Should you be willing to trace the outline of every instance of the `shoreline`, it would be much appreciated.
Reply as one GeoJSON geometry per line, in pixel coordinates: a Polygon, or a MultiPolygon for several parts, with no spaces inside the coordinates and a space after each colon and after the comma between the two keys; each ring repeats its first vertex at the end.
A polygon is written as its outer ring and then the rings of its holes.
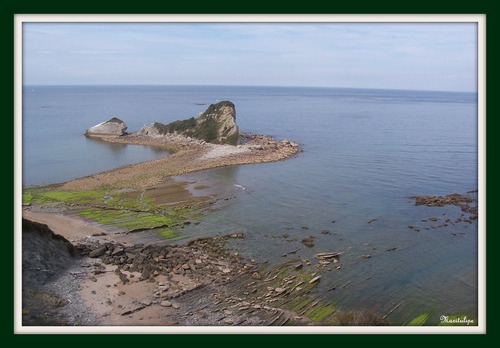
{"type": "MultiPolygon", "coordinates": [[[[76,295],[80,300],[79,311],[86,310],[82,315],[94,325],[278,325],[282,318],[299,325],[314,325],[311,320],[287,310],[267,305],[252,296],[252,303],[240,299],[249,295],[240,292],[249,284],[255,287],[255,291],[269,291],[269,284],[262,282],[261,286],[257,286],[255,277],[263,278],[255,271],[261,266],[242,259],[235,252],[223,247],[227,238],[244,238],[238,232],[232,237],[215,237],[198,240],[184,240],[178,245],[158,236],[156,241],[141,240],[136,233],[110,232],[107,226],[77,215],[77,210],[94,204],[83,199],[75,201],[38,202],[23,204],[22,218],[46,225],[54,233],[63,237],[80,250],[81,258],[67,271],[59,276],[60,280],[43,285],[42,289],[63,299],[68,298],[58,283],[62,281],[79,290],[76,295]],[[104,245],[111,250],[105,254],[114,255],[116,248],[127,248],[129,256],[136,249],[156,248],[156,253],[167,249],[182,250],[181,255],[195,254],[193,259],[187,258],[184,264],[157,272],[146,280],[141,274],[142,265],[130,272],[128,263],[108,262],[104,255],[100,258],[91,258],[92,251],[104,245]],[[228,292],[225,284],[240,284],[230,297],[221,295],[228,292]],[[177,289],[172,298],[164,299],[163,289],[168,285],[171,290],[177,289]],[[208,302],[199,308],[193,296],[206,298],[208,302]],[[190,308],[197,313],[187,317],[182,308],[190,308]],[[210,273],[197,272],[196,267],[205,266],[210,273]],[[237,295],[240,300],[234,305],[233,295],[237,295]],[[248,312],[252,313],[252,319],[246,317],[248,312]],[[235,309],[229,311],[228,304],[235,309]]],[[[286,140],[278,142],[268,136],[241,133],[242,145],[217,145],[176,135],[155,137],[133,134],[117,137],[98,137],[103,141],[108,142],[163,147],[172,152],[167,156],[102,172],[56,184],[27,188],[27,192],[50,188],[51,192],[76,193],[102,190],[110,194],[117,194],[120,199],[136,199],[142,203],[144,197],[152,200],[155,207],[179,206],[184,207],[199,204],[203,207],[218,200],[217,195],[194,197],[187,189],[187,183],[174,181],[171,177],[198,171],[226,166],[280,161],[293,156],[301,151],[298,144],[286,140]]],[[[65,305],[64,310],[54,309],[55,313],[65,312],[72,316],[71,305],[65,305]]],[[[282,297],[282,292],[269,292],[275,300],[282,297]]],[[[123,209],[122,206],[100,207],[106,209],[123,209]]],[[[152,267],[150,261],[144,261],[144,267],[152,267]]]]}

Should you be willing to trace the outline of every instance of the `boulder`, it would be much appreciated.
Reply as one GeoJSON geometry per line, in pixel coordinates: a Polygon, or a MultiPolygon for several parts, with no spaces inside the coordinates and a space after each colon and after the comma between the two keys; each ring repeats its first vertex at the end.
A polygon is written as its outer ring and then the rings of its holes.
{"type": "Polygon", "coordinates": [[[171,307],[172,305],[173,304],[169,301],[165,300],[166,301],[162,301],[160,304],[161,306],[166,307],[171,307]]]}
{"type": "Polygon", "coordinates": [[[239,131],[236,122],[236,113],[234,104],[229,101],[223,101],[216,104],[212,104],[203,112],[196,117],[172,122],[168,124],[164,124],[155,122],[148,126],[144,126],[139,132],[139,134],[155,137],[174,135],[179,135],[204,141],[209,143],[222,144],[237,145],[239,140],[239,131]]]}
{"type": "Polygon", "coordinates": [[[100,257],[100,256],[104,255],[104,254],[107,250],[108,249],[104,246],[98,248],[93,250],[89,253],[89,257],[94,258],[100,257]]]}
{"type": "Polygon", "coordinates": [[[106,136],[121,136],[126,134],[127,125],[121,120],[115,117],[114,117],[109,120],[105,122],[100,123],[88,129],[85,133],[86,136],[95,136],[99,137],[106,136]]]}

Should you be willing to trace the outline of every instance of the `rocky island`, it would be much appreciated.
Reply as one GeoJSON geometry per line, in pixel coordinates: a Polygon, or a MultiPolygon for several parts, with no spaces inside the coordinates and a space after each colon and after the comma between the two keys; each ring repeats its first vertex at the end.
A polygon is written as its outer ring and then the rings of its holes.
{"type": "Polygon", "coordinates": [[[236,112],[234,104],[229,101],[223,101],[216,104],[211,104],[207,110],[202,113],[197,117],[193,117],[185,120],[175,121],[166,125],[156,122],[148,126],[144,126],[139,132],[139,134],[155,137],[162,137],[166,135],[176,134],[191,138],[199,139],[208,143],[221,144],[237,145],[239,141],[239,132],[236,123],[236,112]]]}

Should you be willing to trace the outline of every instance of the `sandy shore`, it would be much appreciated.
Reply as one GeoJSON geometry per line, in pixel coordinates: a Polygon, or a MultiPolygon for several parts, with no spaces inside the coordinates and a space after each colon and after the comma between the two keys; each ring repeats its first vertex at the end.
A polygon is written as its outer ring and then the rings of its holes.
{"type": "Polygon", "coordinates": [[[59,188],[63,190],[90,190],[106,185],[118,188],[144,188],[159,184],[164,178],[202,170],[226,166],[279,161],[291,157],[300,151],[298,144],[288,141],[275,141],[270,136],[242,134],[243,144],[238,146],[209,144],[201,141],[188,138],[173,136],[169,137],[165,136],[157,138],[135,134],[125,136],[100,138],[104,141],[117,143],[134,144],[163,147],[173,151],[169,156],[108,171],[67,182],[59,188]]]}
{"type": "MultiPolygon", "coordinates": [[[[26,213],[27,218],[45,222],[54,233],[64,235],[79,251],[79,255],[64,255],[64,250],[52,244],[50,237],[31,246],[23,246],[23,254],[36,255],[40,248],[63,253],[57,257],[41,256],[41,264],[38,257],[30,257],[32,269],[58,267],[65,270],[48,283],[33,279],[35,287],[23,288],[23,296],[26,301],[22,309],[31,319],[30,325],[38,323],[33,317],[40,316],[44,325],[129,326],[222,326],[245,325],[257,326],[276,325],[316,325],[310,319],[280,305],[305,295],[318,284],[308,284],[294,270],[299,259],[289,264],[294,274],[283,279],[283,269],[267,269],[251,260],[244,259],[237,253],[225,247],[227,240],[235,238],[244,239],[242,232],[226,236],[194,240],[184,244],[152,245],[125,243],[116,240],[113,235],[94,235],[102,231],[75,218],[54,214],[26,213]],[[47,312],[55,319],[46,317],[47,312]]],[[[311,300],[312,307],[318,303],[311,300]]]]}
{"type": "Polygon", "coordinates": [[[35,212],[25,209],[23,212],[23,218],[44,224],[46,224],[53,232],[62,236],[74,244],[83,239],[96,235],[106,234],[106,231],[102,228],[91,224],[81,219],[61,214],[45,213],[35,212]]]}

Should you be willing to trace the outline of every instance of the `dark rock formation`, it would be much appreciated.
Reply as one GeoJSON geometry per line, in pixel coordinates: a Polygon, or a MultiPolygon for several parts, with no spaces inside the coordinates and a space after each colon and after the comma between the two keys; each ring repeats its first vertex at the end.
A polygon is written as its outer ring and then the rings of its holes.
{"type": "Polygon", "coordinates": [[[227,101],[223,101],[216,104],[211,104],[204,112],[197,116],[185,120],[175,121],[166,125],[156,122],[148,126],[144,126],[139,132],[140,134],[158,137],[171,134],[175,134],[198,139],[209,143],[237,145],[239,137],[239,132],[236,123],[236,115],[234,103],[227,101]]]}
{"type": "Polygon", "coordinates": [[[100,123],[88,129],[85,133],[86,136],[96,136],[100,137],[105,136],[121,136],[126,134],[127,125],[121,120],[115,117],[114,117],[109,120],[105,122],[100,123]]]}
{"type": "Polygon", "coordinates": [[[71,265],[77,255],[76,250],[72,244],[62,236],[56,234],[49,229],[47,225],[42,224],[23,219],[22,224],[23,237],[22,240],[22,274],[23,288],[28,287],[35,287],[46,283],[59,275],[64,270],[71,265]]]}
{"type": "MultiPolygon", "coordinates": [[[[22,219],[22,325],[50,326],[69,325],[73,319],[62,313],[70,302],[71,295],[58,293],[58,289],[69,292],[73,292],[80,286],[74,285],[72,287],[65,283],[59,283],[60,276],[73,266],[79,258],[79,254],[74,246],[62,236],[56,234],[46,225],[22,219]]],[[[74,317],[74,324],[79,321],[74,317]]],[[[80,310],[78,314],[84,314],[80,310]]]]}

